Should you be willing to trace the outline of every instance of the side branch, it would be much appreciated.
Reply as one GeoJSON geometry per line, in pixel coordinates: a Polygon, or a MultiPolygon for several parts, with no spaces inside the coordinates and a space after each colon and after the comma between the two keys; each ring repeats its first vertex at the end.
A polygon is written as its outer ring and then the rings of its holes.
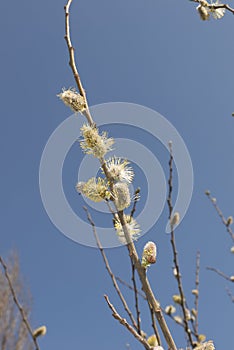
{"type": "Polygon", "coordinates": [[[183,289],[181,276],[178,257],[178,253],[176,248],[176,244],[174,232],[174,226],[172,222],[172,216],[173,208],[172,201],[173,179],[173,160],[172,145],[170,141],[169,146],[170,153],[169,166],[169,176],[168,183],[169,189],[167,201],[169,210],[169,217],[171,228],[171,238],[170,240],[172,248],[173,254],[173,259],[175,271],[175,276],[177,281],[178,287],[179,292],[181,300],[181,306],[183,314],[184,329],[189,341],[190,344],[193,348],[193,341],[187,318],[186,307],[186,300],[183,289]]]}
{"type": "Polygon", "coordinates": [[[112,312],[113,317],[119,321],[120,323],[121,324],[127,328],[139,342],[141,342],[145,348],[145,349],[150,350],[151,350],[151,346],[150,346],[145,338],[138,334],[138,333],[134,328],[130,326],[126,320],[127,319],[122,318],[117,312],[114,307],[110,302],[107,295],[104,295],[104,297],[108,305],[112,312]]]}
{"type": "Polygon", "coordinates": [[[85,207],[84,207],[88,220],[90,223],[92,227],[93,232],[98,248],[101,254],[105,265],[109,275],[111,278],[115,289],[122,303],[124,308],[128,315],[135,329],[139,329],[138,326],[138,325],[133,316],[131,311],[128,306],[126,301],[122,293],[121,292],[117,282],[116,278],[111,269],[107,258],[103,248],[101,244],[97,234],[95,225],[89,212],[87,208],[85,207]]]}
{"type": "Polygon", "coordinates": [[[9,275],[7,266],[1,256],[0,257],[0,264],[2,265],[4,272],[4,274],[7,280],[10,290],[13,299],[16,306],[17,307],[22,318],[22,320],[25,325],[27,330],[35,346],[35,350],[40,350],[37,340],[34,336],[33,331],[28,320],[24,310],[19,301],[18,300],[17,296],[10,278],[10,275],[9,275]]]}

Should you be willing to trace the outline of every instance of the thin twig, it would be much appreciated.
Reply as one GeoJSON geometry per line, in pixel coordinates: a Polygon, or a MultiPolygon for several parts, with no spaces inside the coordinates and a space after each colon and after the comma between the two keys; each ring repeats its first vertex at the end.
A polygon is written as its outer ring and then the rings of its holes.
{"type": "Polygon", "coordinates": [[[233,296],[229,288],[228,287],[224,288],[226,289],[226,291],[232,302],[233,304],[234,302],[234,294],[233,296]]]}
{"type": "Polygon", "coordinates": [[[4,261],[2,257],[0,255],[0,264],[2,265],[4,272],[6,278],[15,304],[17,307],[24,323],[33,342],[35,346],[35,350],[40,350],[39,346],[36,339],[33,334],[33,331],[28,320],[25,312],[18,299],[12,283],[11,280],[10,275],[9,275],[7,266],[4,261]]]}
{"type": "Polygon", "coordinates": [[[136,210],[137,201],[138,202],[140,197],[139,192],[140,194],[140,188],[137,188],[135,191],[134,196],[134,200],[132,209],[130,215],[130,217],[133,217],[134,214],[136,210]]]}
{"type": "Polygon", "coordinates": [[[149,304],[149,306],[151,317],[151,325],[152,327],[157,340],[157,342],[159,346],[161,345],[161,341],[159,332],[155,321],[155,315],[153,310],[150,306],[149,304]]]}
{"type": "Polygon", "coordinates": [[[108,305],[112,312],[113,317],[119,321],[120,323],[121,324],[127,328],[138,341],[142,343],[146,350],[151,350],[151,346],[148,343],[146,339],[139,334],[138,333],[131,325],[129,325],[127,321],[119,315],[112,304],[111,304],[107,295],[104,295],[104,297],[108,305]]]}
{"type": "Polygon", "coordinates": [[[222,222],[226,228],[226,229],[230,236],[233,242],[234,242],[234,234],[231,228],[227,223],[227,221],[224,216],[222,212],[217,204],[216,199],[211,196],[210,191],[206,191],[205,193],[208,198],[214,207],[216,211],[221,219],[222,222]]]}
{"type": "Polygon", "coordinates": [[[137,329],[139,334],[141,334],[141,326],[140,313],[138,299],[137,287],[136,283],[135,274],[135,268],[133,263],[131,259],[132,275],[132,280],[134,289],[135,305],[137,320],[137,329]]]}
{"type": "Polygon", "coordinates": [[[200,264],[200,253],[198,250],[196,258],[196,272],[195,285],[195,289],[197,292],[195,294],[194,307],[195,305],[195,331],[198,335],[198,314],[199,296],[199,282],[200,264]]]}
{"type": "MultiPolygon", "coordinates": [[[[122,284],[128,288],[133,291],[134,289],[131,285],[126,282],[119,277],[116,277],[116,281],[117,280],[122,284]]],[[[168,314],[165,310],[166,309],[162,309],[162,312],[167,316],[173,320],[175,321],[174,316],[172,314],[168,314]]],[[[147,299],[145,295],[141,292],[138,289],[137,291],[138,295],[142,297],[146,302],[147,300],[147,299]]],[[[197,337],[197,335],[195,331],[191,331],[192,334],[196,337],[197,337]]],[[[176,323],[180,326],[184,328],[184,325],[179,323],[176,323]]],[[[157,335],[155,331],[156,336],[157,338],[157,335]]],[[[152,310],[150,307],[150,311],[152,310]]]]}
{"type": "MultiPolygon", "coordinates": [[[[116,280],[117,280],[122,284],[124,285],[131,290],[134,291],[134,288],[129,284],[120,278],[121,277],[116,276],[116,280]]],[[[138,290],[137,291],[138,295],[139,295],[145,300],[147,300],[145,294],[144,294],[138,290]]]]}
{"type": "Polygon", "coordinates": [[[72,70],[73,74],[75,80],[81,96],[84,98],[86,107],[85,111],[83,113],[87,119],[89,125],[95,125],[89,110],[86,94],[85,90],[83,87],[78,71],[75,60],[74,49],[72,45],[70,33],[70,27],[69,18],[70,14],[69,12],[71,4],[73,0],[68,0],[67,4],[64,6],[65,16],[65,38],[67,45],[70,59],[69,64],[72,70]]]}
{"type": "Polygon", "coordinates": [[[102,246],[96,231],[96,228],[93,220],[87,208],[83,207],[86,213],[88,220],[90,223],[92,227],[93,232],[98,248],[101,253],[104,263],[109,275],[111,278],[115,289],[122,303],[124,308],[128,315],[135,329],[138,329],[138,325],[134,318],[132,313],[128,306],[126,301],[122,293],[121,292],[119,287],[115,276],[111,269],[107,258],[104,250],[102,246]]]}
{"type": "Polygon", "coordinates": [[[215,268],[211,267],[207,267],[207,271],[208,270],[212,271],[216,273],[225,279],[229,281],[234,282],[231,278],[221,271],[215,268]]]}
{"type": "Polygon", "coordinates": [[[183,318],[184,328],[186,334],[189,342],[192,347],[193,347],[193,341],[190,327],[189,326],[187,318],[186,305],[186,300],[183,289],[178,257],[178,253],[176,248],[176,244],[174,232],[174,227],[172,223],[172,216],[173,208],[172,201],[173,179],[173,160],[172,145],[170,141],[169,146],[170,153],[169,164],[169,172],[168,187],[169,185],[168,196],[167,200],[169,211],[169,218],[170,222],[171,236],[170,240],[172,248],[173,253],[173,257],[174,267],[176,271],[175,276],[177,281],[179,293],[181,298],[181,306],[183,314],[183,318]]]}

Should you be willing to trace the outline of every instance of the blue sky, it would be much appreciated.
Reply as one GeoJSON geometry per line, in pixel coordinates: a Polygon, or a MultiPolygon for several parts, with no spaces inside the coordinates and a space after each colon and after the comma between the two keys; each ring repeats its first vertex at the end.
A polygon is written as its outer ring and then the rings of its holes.
{"type": "MultiPolygon", "coordinates": [[[[216,349],[233,348],[233,311],[231,302],[225,292],[226,281],[206,270],[206,266],[213,266],[233,275],[233,256],[229,253],[231,242],[220,221],[204,194],[204,190],[209,188],[218,201],[226,217],[234,213],[233,180],[234,176],[233,157],[234,140],[233,135],[233,63],[234,57],[233,34],[233,16],[228,12],[222,20],[202,22],[195,10],[196,4],[189,2],[131,0],[114,2],[105,0],[98,1],[73,1],[71,18],[72,36],[78,60],[79,71],[91,105],[107,102],[130,102],[142,105],[158,111],[174,125],[186,143],[194,167],[194,190],[190,207],[176,234],[185,290],[192,303],[190,290],[194,287],[195,257],[197,249],[201,251],[200,331],[215,341],[216,349]]],[[[141,348],[127,331],[114,320],[104,301],[103,294],[108,294],[120,313],[124,315],[97,249],[86,247],[69,240],[56,229],[45,212],[41,201],[38,180],[40,159],[47,140],[58,125],[72,114],[55,95],[64,87],[74,86],[64,39],[64,1],[24,1],[2,2],[1,35],[1,80],[2,112],[0,133],[1,151],[1,220],[2,228],[0,253],[4,256],[13,248],[18,249],[23,275],[33,294],[33,309],[32,322],[35,327],[42,324],[47,324],[48,334],[40,341],[41,349],[70,349],[81,348],[89,344],[98,349],[126,349],[127,342],[136,350],[141,348]]],[[[147,240],[154,240],[158,247],[158,263],[147,273],[158,298],[163,306],[171,303],[171,297],[176,291],[176,285],[171,272],[172,258],[168,236],[164,233],[168,212],[166,207],[154,228],[136,244],[140,253],[147,240]]],[[[82,212],[83,201],[75,194],[76,173],[80,158],[74,154],[78,147],[74,146],[65,163],[64,176],[65,193],[77,212],[82,212]]],[[[130,282],[130,272],[126,248],[116,248],[107,251],[114,273],[130,282]]],[[[152,141],[151,147],[160,159],[163,169],[167,172],[168,153],[152,141]]],[[[178,348],[185,346],[182,332],[169,321],[178,348]]],[[[147,311],[142,300],[142,316],[147,334],[151,332],[147,311]]],[[[119,137],[122,128],[111,128],[111,136],[119,137]]],[[[129,303],[133,300],[132,294],[125,290],[129,303]]],[[[144,183],[133,183],[137,186],[144,187],[144,183]]],[[[141,175],[136,180],[141,181],[141,175]]]]}

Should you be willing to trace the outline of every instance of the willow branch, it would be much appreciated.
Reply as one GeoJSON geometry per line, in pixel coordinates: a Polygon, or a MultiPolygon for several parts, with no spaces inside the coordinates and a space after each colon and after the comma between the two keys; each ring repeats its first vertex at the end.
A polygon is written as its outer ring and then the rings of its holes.
{"type": "Polygon", "coordinates": [[[119,323],[126,327],[138,341],[142,343],[146,350],[151,350],[151,347],[146,340],[146,339],[139,334],[138,333],[131,325],[129,325],[127,321],[118,314],[114,307],[110,302],[107,295],[104,295],[104,297],[108,305],[112,312],[112,316],[119,321],[119,323]]]}
{"type": "Polygon", "coordinates": [[[171,229],[170,240],[172,248],[173,256],[174,267],[176,272],[175,277],[177,281],[178,288],[181,299],[181,305],[183,316],[184,329],[190,344],[193,348],[193,341],[191,333],[191,330],[188,323],[186,308],[187,310],[186,304],[186,300],[183,289],[178,257],[174,232],[174,227],[172,223],[172,216],[173,208],[172,201],[173,179],[173,160],[172,145],[173,144],[169,143],[170,156],[169,161],[169,173],[168,186],[169,186],[167,202],[168,204],[169,211],[170,229],[171,229]]]}
{"type": "MultiPolygon", "coordinates": [[[[170,350],[177,350],[176,346],[172,337],[161,310],[159,303],[155,297],[145,273],[145,269],[141,265],[136,249],[128,229],[123,211],[119,211],[121,212],[117,212],[125,237],[130,257],[132,260],[137,271],[144,291],[149,302],[155,313],[157,319],[164,335],[166,341],[170,350]]],[[[81,81],[75,62],[74,49],[72,45],[70,35],[69,12],[70,6],[73,0],[69,0],[64,8],[65,12],[65,31],[66,33],[65,38],[67,45],[69,53],[70,59],[69,63],[71,68],[80,93],[84,98],[86,103],[87,111],[85,115],[90,125],[95,125],[91,116],[89,112],[87,100],[85,92],[82,85],[81,81]]],[[[111,178],[104,160],[100,159],[101,166],[108,180],[112,179],[111,178]]],[[[110,189],[112,190],[113,186],[112,182],[110,182],[110,189]]]]}
{"type": "Polygon", "coordinates": [[[8,283],[9,288],[13,299],[16,306],[17,307],[22,318],[23,323],[24,323],[33,342],[35,346],[35,350],[40,350],[37,340],[34,336],[33,331],[28,320],[25,312],[18,299],[12,283],[11,280],[10,275],[9,275],[7,266],[4,261],[2,257],[0,255],[0,264],[2,265],[4,272],[4,274],[8,283]]]}

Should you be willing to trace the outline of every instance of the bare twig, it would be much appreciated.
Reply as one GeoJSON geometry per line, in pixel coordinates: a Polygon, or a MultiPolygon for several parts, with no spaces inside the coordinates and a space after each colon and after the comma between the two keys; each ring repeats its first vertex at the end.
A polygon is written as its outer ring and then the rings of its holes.
{"type": "MultiPolygon", "coordinates": [[[[129,284],[120,278],[121,277],[116,276],[116,280],[117,280],[122,284],[124,285],[131,290],[134,291],[134,288],[129,284]]],[[[145,294],[144,294],[138,290],[137,291],[138,295],[139,295],[145,300],[147,300],[145,294]]]]}
{"type": "Polygon", "coordinates": [[[158,345],[161,345],[161,341],[160,336],[155,320],[155,315],[154,311],[150,306],[149,304],[149,306],[151,317],[151,325],[152,327],[157,340],[158,345]]]}
{"type": "Polygon", "coordinates": [[[224,288],[226,289],[226,291],[232,302],[233,304],[234,302],[234,295],[233,295],[228,287],[224,288]]]}
{"type": "Polygon", "coordinates": [[[208,270],[212,271],[216,273],[225,279],[231,282],[234,282],[234,280],[231,279],[229,275],[228,277],[226,274],[219,270],[215,268],[211,267],[207,267],[207,271],[208,270]]]}
{"type": "Polygon", "coordinates": [[[222,222],[226,228],[226,229],[230,236],[233,242],[234,242],[234,234],[231,228],[228,224],[227,221],[224,216],[222,212],[217,204],[217,203],[216,199],[211,196],[210,191],[206,191],[205,193],[208,198],[211,202],[215,209],[221,219],[222,222]]]}
{"type": "Polygon", "coordinates": [[[112,304],[111,304],[107,295],[104,295],[104,297],[108,305],[112,312],[113,317],[119,321],[120,323],[121,324],[127,328],[138,341],[142,343],[146,350],[151,350],[151,346],[148,343],[146,339],[139,334],[138,333],[131,325],[129,325],[127,321],[119,315],[112,304]]]}
{"type": "Polygon", "coordinates": [[[133,207],[130,214],[130,217],[134,217],[133,216],[136,210],[136,206],[138,201],[139,201],[140,195],[139,197],[140,189],[141,188],[137,188],[134,194],[134,200],[133,207]]]}
{"type": "Polygon", "coordinates": [[[171,225],[171,236],[170,240],[172,248],[173,254],[173,259],[175,271],[175,277],[177,281],[179,293],[181,298],[181,306],[183,314],[183,318],[184,328],[186,334],[189,342],[192,347],[193,347],[193,342],[191,330],[188,323],[186,310],[187,310],[186,304],[186,300],[183,289],[178,257],[178,253],[176,248],[176,244],[174,232],[174,226],[172,223],[172,216],[173,208],[172,201],[173,179],[173,160],[172,145],[170,141],[169,146],[170,153],[169,166],[169,175],[168,184],[169,188],[167,201],[169,210],[169,218],[171,225]]]}
{"type": "Polygon", "coordinates": [[[109,275],[111,278],[115,289],[122,303],[124,308],[128,315],[135,329],[138,329],[138,325],[133,316],[131,310],[130,310],[124,297],[120,290],[120,289],[116,280],[116,278],[110,267],[109,263],[104,250],[99,239],[97,234],[95,225],[93,220],[87,208],[83,207],[86,213],[88,220],[90,223],[92,227],[93,232],[98,248],[101,253],[103,260],[109,275]]]}
{"type": "Polygon", "coordinates": [[[198,313],[199,295],[199,282],[200,264],[200,253],[198,250],[196,258],[196,274],[195,285],[195,289],[197,292],[195,294],[195,299],[194,303],[195,309],[195,331],[198,336],[198,313]]]}
{"type": "Polygon", "coordinates": [[[73,74],[75,80],[81,96],[84,98],[86,107],[85,111],[83,113],[87,119],[87,120],[90,125],[94,125],[94,123],[91,115],[89,109],[85,90],[83,87],[77,68],[75,60],[74,49],[72,45],[70,34],[70,27],[69,18],[70,14],[69,12],[71,4],[73,0],[68,0],[67,4],[64,6],[65,14],[65,38],[67,45],[70,59],[69,64],[72,70],[73,74]]]}
{"type": "Polygon", "coordinates": [[[40,350],[39,346],[36,339],[33,334],[33,331],[28,320],[25,312],[18,299],[9,275],[7,266],[4,261],[2,257],[0,255],[0,264],[2,265],[4,272],[6,278],[11,292],[11,294],[15,304],[17,307],[24,323],[33,342],[35,346],[35,350],[40,350]]]}
{"type": "Polygon", "coordinates": [[[135,268],[133,263],[131,259],[132,275],[132,280],[134,289],[135,305],[136,312],[137,318],[137,329],[139,334],[141,334],[141,326],[140,313],[138,299],[137,287],[136,283],[135,274],[135,268]]]}

